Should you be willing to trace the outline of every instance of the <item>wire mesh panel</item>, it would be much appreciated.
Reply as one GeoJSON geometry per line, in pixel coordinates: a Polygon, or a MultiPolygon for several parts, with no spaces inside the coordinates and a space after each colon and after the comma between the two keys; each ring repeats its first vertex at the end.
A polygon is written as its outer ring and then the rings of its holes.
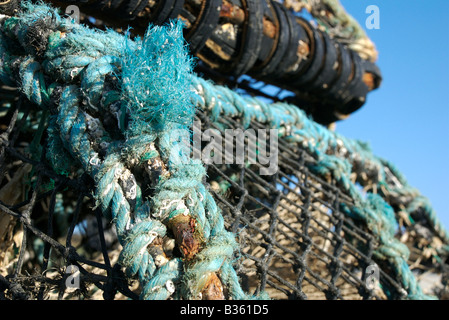
{"type": "MultiPolygon", "coordinates": [[[[265,291],[274,299],[386,299],[384,289],[394,293],[399,298],[403,293],[401,286],[388,275],[388,270],[380,270],[380,285],[373,290],[368,287],[366,268],[373,263],[372,253],[377,244],[366,227],[339,212],[337,203],[353,201],[331,182],[324,181],[310,172],[304,164],[315,160],[299,147],[281,140],[279,144],[279,170],[273,175],[260,175],[260,164],[248,165],[208,165],[208,185],[225,217],[226,228],[237,235],[240,248],[234,262],[244,288],[249,291],[265,291]]],[[[3,298],[89,298],[137,298],[139,290],[137,282],[127,279],[117,261],[120,249],[114,229],[104,219],[92,200],[93,183],[89,177],[74,173],[68,177],[58,175],[50,169],[44,156],[34,161],[30,148],[33,138],[33,125],[38,126],[39,112],[31,111],[29,102],[21,98],[15,105],[21,108],[8,108],[1,120],[8,139],[4,140],[1,167],[3,175],[1,190],[12,192],[16,200],[10,204],[11,197],[1,199],[2,221],[7,220],[9,246],[3,252],[1,286],[3,298]],[[71,291],[71,273],[66,271],[69,265],[75,265],[81,273],[79,290],[71,291]]],[[[242,128],[238,121],[230,118],[222,118],[219,123],[210,123],[203,113],[197,113],[205,131],[210,128],[221,131],[220,124],[228,128],[242,128]]],[[[37,144],[45,155],[45,134],[37,144]]],[[[254,123],[253,128],[263,128],[260,124],[254,123]]]]}
{"type": "MultiPolygon", "coordinates": [[[[385,298],[384,291],[368,289],[366,279],[366,268],[373,263],[372,252],[377,243],[367,230],[339,212],[338,205],[341,201],[352,202],[351,198],[344,194],[332,183],[324,181],[309,171],[303,163],[315,161],[305,151],[282,140],[279,145],[279,169],[274,175],[260,176],[260,164],[248,166],[209,164],[208,171],[209,182],[223,212],[228,228],[238,236],[241,256],[237,263],[239,272],[244,285],[249,290],[266,290],[274,299],[358,299],[385,298]]],[[[382,271],[382,285],[400,291],[400,286],[382,271]]],[[[219,122],[230,128],[242,128],[239,123],[231,119],[223,119],[219,122]]],[[[264,129],[260,124],[254,123],[253,128],[264,129]]],[[[211,125],[218,131],[219,126],[211,125]]]]}

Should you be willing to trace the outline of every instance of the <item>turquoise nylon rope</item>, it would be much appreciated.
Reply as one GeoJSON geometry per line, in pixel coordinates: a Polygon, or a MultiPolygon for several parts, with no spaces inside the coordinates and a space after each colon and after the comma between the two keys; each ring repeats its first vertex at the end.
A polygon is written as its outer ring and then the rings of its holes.
{"type": "MultiPolygon", "coordinates": [[[[332,176],[339,184],[355,201],[356,205],[350,208],[342,203],[340,209],[348,215],[358,219],[364,220],[369,228],[380,242],[380,246],[375,251],[375,258],[389,262],[393,268],[407,292],[408,299],[423,299],[434,298],[423,294],[416,279],[410,270],[407,264],[409,253],[408,248],[397,240],[394,236],[397,225],[392,207],[379,195],[369,193],[364,197],[350,178],[352,162],[357,161],[367,166],[376,166],[379,177],[379,185],[385,185],[385,166],[394,173],[398,172],[392,165],[384,160],[373,155],[366,145],[355,140],[350,140],[330,131],[309,119],[304,112],[296,107],[282,103],[268,104],[253,98],[245,98],[238,95],[226,87],[214,85],[200,78],[193,78],[193,82],[199,97],[198,104],[209,110],[214,121],[222,114],[242,117],[244,123],[249,124],[252,119],[256,119],[261,122],[280,129],[279,134],[289,141],[300,143],[316,158],[317,164],[309,166],[312,171],[321,176],[332,176]],[[343,158],[330,154],[330,150],[336,151],[341,142],[345,146],[347,155],[343,158]]],[[[420,195],[416,195],[417,191],[407,184],[403,176],[398,174],[398,178],[402,184],[402,188],[388,188],[388,192],[413,195],[415,200],[411,201],[406,210],[411,213],[418,207],[424,209],[430,222],[447,245],[449,237],[446,230],[441,225],[429,203],[428,199],[420,195]]]]}
{"type": "Polygon", "coordinates": [[[233,235],[225,230],[222,216],[212,197],[202,183],[205,172],[201,163],[190,158],[179,141],[170,134],[172,130],[190,128],[195,106],[208,110],[213,121],[223,114],[241,117],[245,127],[254,119],[279,129],[279,133],[288,141],[302,144],[318,161],[309,168],[317,175],[333,177],[355,200],[356,206],[350,208],[342,205],[341,210],[350,216],[363,220],[379,241],[380,245],[375,252],[375,258],[388,262],[398,275],[410,299],[427,299],[407,265],[408,249],[394,238],[396,223],[393,210],[379,195],[369,194],[364,198],[349,178],[354,163],[374,168],[378,175],[378,184],[384,186],[387,196],[402,194],[414,196],[406,210],[410,213],[418,207],[424,210],[439,235],[448,243],[449,236],[438,220],[427,199],[419,195],[404,179],[391,164],[373,155],[366,145],[340,136],[313,122],[297,107],[281,103],[268,105],[256,99],[243,97],[224,87],[214,85],[192,74],[190,61],[182,40],[181,25],[175,24],[168,28],[152,27],[143,40],[132,41],[112,31],[102,32],[94,31],[60,18],[49,6],[24,3],[20,16],[2,21],[0,53],[1,57],[0,78],[6,83],[17,84],[29,99],[44,108],[48,108],[53,90],[58,86],[62,88],[59,106],[49,119],[50,153],[49,158],[55,167],[63,172],[69,169],[62,162],[81,167],[94,178],[97,184],[96,198],[104,213],[115,222],[119,239],[123,247],[120,259],[129,276],[137,275],[143,287],[141,299],[196,298],[205,281],[204,274],[219,272],[221,279],[234,299],[255,298],[244,293],[240,286],[231,262],[237,246],[233,235]],[[205,246],[195,257],[194,263],[185,266],[181,259],[175,259],[159,267],[145,248],[157,237],[166,235],[166,221],[180,214],[189,214],[196,220],[204,234],[205,246]],[[132,180],[131,167],[159,156],[168,166],[170,177],[159,181],[155,195],[150,201],[141,198],[137,183],[133,192],[124,191],[123,184],[132,180]],[[50,18],[45,54],[39,57],[27,43],[27,35],[37,22],[50,18]],[[88,113],[110,112],[117,115],[117,126],[125,138],[121,140],[113,139],[88,113]],[[400,180],[401,187],[393,187],[386,183],[386,167],[400,180]],[[116,76],[120,85],[108,87],[106,77],[116,76]],[[125,129],[123,118],[124,112],[130,116],[129,124],[125,129]],[[345,147],[344,157],[334,156],[341,146],[345,147]],[[168,283],[175,283],[179,289],[174,293],[168,283]]]}

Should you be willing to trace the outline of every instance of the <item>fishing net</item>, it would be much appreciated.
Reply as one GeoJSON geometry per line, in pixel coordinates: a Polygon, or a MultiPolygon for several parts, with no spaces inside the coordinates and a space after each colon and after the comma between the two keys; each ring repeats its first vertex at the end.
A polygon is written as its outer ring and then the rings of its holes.
{"type": "MultiPolygon", "coordinates": [[[[232,92],[194,77],[192,88],[200,97],[194,120],[202,124],[196,134],[224,136],[229,129],[239,129],[245,132],[278,128],[265,137],[268,142],[273,134],[279,138],[277,144],[267,144],[267,154],[277,153],[277,171],[260,174],[267,165],[252,161],[248,152],[252,137],[233,141],[234,148],[244,141],[243,162],[236,151],[225,163],[202,161],[206,173],[200,181],[205,189],[179,198],[174,211],[190,209],[190,215],[178,214],[175,226],[182,229],[179,234],[174,226],[145,244],[144,250],[154,263],[156,271],[141,273],[129,264],[123,253],[131,249],[123,232],[120,212],[111,220],[109,211],[120,210],[114,207],[123,200],[114,197],[112,207],[106,210],[98,201],[99,180],[90,171],[95,164],[73,165],[72,158],[84,161],[82,151],[71,149],[70,145],[56,149],[55,138],[65,127],[51,124],[51,120],[71,97],[58,82],[40,107],[36,93],[26,87],[28,60],[23,48],[23,39],[50,36],[34,31],[36,20],[48,26],[47,17],[56,17],[51,27],[67,34],[82,35],[86,30],[60,20],[45,6],[28,6],[18,22],[2,18],[2,37],[18,41],[19,45],[7,54],[2,46],[1,128],[0,175],[0,299],[75,299],[204,298],[246,298],[240,290],[252,297],[279,299],[397,299],[448,298],[448,236],[426,199],[410,186],[393,165],[374,156],[366,145],[345,139],[310,120],[295,107],[265,103],[248,96],[249,91],[232,92]],[[184,288],[178,280],[199,266],[198,255],[208,262],[206,254],[217,258],[220,264],[209,277],[200,296],[188,287],[198,286],[194,281],[184,288]],[[211,222],[210,235],[205,231],[199,249],[196,243],[198,230],[206,230],[207,221],[197,228],[202,217],[192,203],[205,202],[206,213],[220,212],[226,233],[211,222]],[[224,259],[214,251],[214,234],[231,234],[237,245],[224,259]],[[180,274],[166,276],[164,267],[171,267],[172,262],[183,262],[180,274]],[[372,266],[378,269],[378,282],[372,280],[372,266]],[[350,171],[345,169],[345,161],[351,161],[350,171]],[[148,287],[156,280],[160,281],[148,292],[148,287]],[[7,85],[11,76],[17,82],[7,85]]],[[[138,166],[131,170],[135,181],[122,175],[118,180],[127,201],[139,209],[138,199],[174,199],[158,184],[167,174],[177,175],[163,154],[163,144],[154,144],[161,156],[144,153],[146,168],[138,166]],[[136,184],[142,195],[133,198],[127,195],[136,184]]],[[[80,107],[92,133],[101,126],[115,141],[129,142],[116,128],[126,121],[109,109],[99,116],[88,104],[80,107]],[[101,120],[93,130],[89,115],[101,120]]],[[[101,153],[102,140],[90,136],[90,142],[99,152],[99,159],[106,162],[107,156],[101,153]]],[[[116,91],[114,79],[106,78],[102,91],[116,91]]],[[[42,90],[43,79],[33,75],[33,85],[34,90],[42,90]]],[[[71,129],[60,136],[71,142],[78,133],[71,129]]],[[[154,38],[160,33],[164,44],[172,33],[157,29],[154,38]]],[[[125,235],[139,225],[136,218],[125,227],[125,235]]],[[[83,87],[82,80],[73,76],[68,82],[83,87]]],[[[45,72],[45,82],[49,85],[52,75],[45,72]]],[[[155,201],[153,206],[163,209],[168,206],[163,202],[161,206],[155,201]]],[[[110,34],[103,39],[123,39],[110,34]]],[[[72,66],[70,76],[80,71],[72,66]]],[[[201,140],[201,151],[209,145],[201,140]]],[[[86,96],[96,98],[91,91],[86,96]]],[[[216,143],[214,152],[221,150],[216,143]]]]}

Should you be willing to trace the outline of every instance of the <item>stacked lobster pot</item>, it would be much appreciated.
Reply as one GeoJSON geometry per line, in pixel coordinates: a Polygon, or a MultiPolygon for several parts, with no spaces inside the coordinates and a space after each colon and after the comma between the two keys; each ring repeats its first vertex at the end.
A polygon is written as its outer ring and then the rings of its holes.
{"type": "Polygon", "coordinates": [[[313,23],[303,12],[297,13],[287,9],[282,3],[271,0],[173,0],[160,1],[86,0],[78,1],[68,0],[51,1],[64,9],[70,4],[75,4],[80,8],[81,12],[99,19],[114,27],[132,27],[131,32],[142,35],[150,23],[161,26],[172,19],[181,18],[185,24],[184,35],[189,44],[191,53],[199,58],[198,69],[206,76],[217,82],[238,84],[238,78],[242,75],[247,75],[254,79],[292,92],[287,101],[301,107],[319,123],[328,124],[345,118],[365,104],[368,93],[378,88],[381,82],[381,73],[375,63],[361,58],[359,54],[349,49],[347,45],[333,39],[313,23]]]}

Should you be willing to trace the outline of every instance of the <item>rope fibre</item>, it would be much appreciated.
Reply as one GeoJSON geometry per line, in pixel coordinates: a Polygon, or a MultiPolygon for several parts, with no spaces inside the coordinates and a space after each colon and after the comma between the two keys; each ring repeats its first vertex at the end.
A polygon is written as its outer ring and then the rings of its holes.
{"type": "Polygon", "coordinates": [[[381,243],[375,253],[376,259],[387,262],[398,276],[411,299],[425,298],[406,262],[409,250],[394,238],[396,223],[393,210],[379,195],[367,193],[364,197],[349,177],[353,167],[373,168],[380,189],[386,198],[413,196],[406,209],[407,213],[422,207],[435,229],[447,243],[449,238],[426,199],[416,193],[391,164],[373,155],[366,145],[340,136],[311,121],[296,107],[280,103],[268,105],[256,99],[239,96],[227,88],[214,85],[192,74],[191,66],[181,34],[181,25],[177,22],[168,27],[151,27],[143,39],[131,40],[111,31],[94,31],[61,18],[54,10],[45,5],[24,3],[19,16],[2,20],[2,61],[0,76],[3,82],[12,85],[17,84],[31,101],[50,111],[48,123],[50,149],[47,155],[57,171],[64,172],[69,164],[82,167],[97,182],[96,199],[106,215],[115,222],[120,243],[124,246],[120,259],[129,276],[137,275],[143,287],[141,299],[197,298],[207,285],[210,276],[217,272],[233,299],[254,298],[242,291],[232,264],[233,251],[237,249],[233,235],[225,230],[218,207],[202,182],[205,172],[201,162],[189,158],[182,145],[170,132],[191,127],[195,106],[208,110],[213,121],[223,114],[242,117],[246,126],[254,119],[278,129],[280,136],[289,141],[302,144],[318,161],[318,165],[309,168],[321,176],[334,178],[355,200],[357,207],[341,207],[346,214],[364,221],[381,243]],[[150,255],[146,249],[157,236],[162,236],[184,216],[192,220],[194,232],[201,235],[200,251],[191,256],[186,249],[184,259],[174,258],[167,262],[150,255]],[[139,169],[162,171],[153,196],[150,200],[142,199],[140,188],[132,171],[139,169]],[[98,119],[108,114],[116,116],[116,128],[111,128],[98,119]],[[394,173],[400,181],[393,188],[388,182],[388,170],[394,173]]]}

